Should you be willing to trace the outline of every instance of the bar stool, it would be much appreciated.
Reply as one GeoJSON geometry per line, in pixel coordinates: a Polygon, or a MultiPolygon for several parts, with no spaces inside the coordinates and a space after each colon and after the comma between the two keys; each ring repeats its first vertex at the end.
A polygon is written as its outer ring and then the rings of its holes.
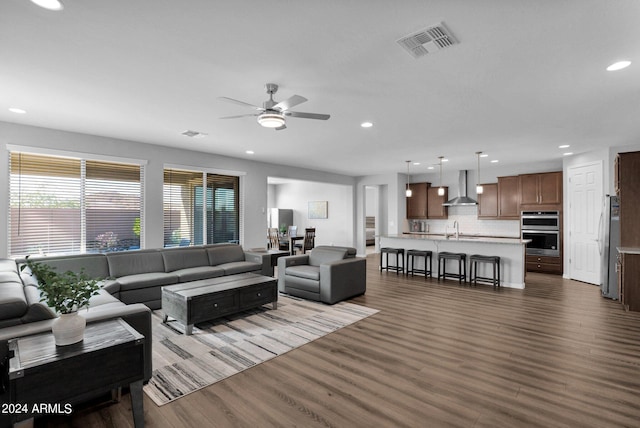
{"type": "Polygon", "coordinates": [[[424,250],[411,249],[406,252],[407,260],[407,275],[411,274],[413,277],[414,273],[423,274],[427,279],[427,276],[432,277],[432,251],[424,250]],[[424,258],[424,269],[419,269],[415,268],[415,257],[424,258]],[[427,268],[427,258],[429,263],[427,268]]]}
{"type": "Polygon", "coordinates": [[[439,252],[438,255],[438,281],[442,276],[443,280],[449,277],[458,279],[460,283],[466,282],[466,253],[439,252]],[[446,260],[458,260],[458,273],[446,273],[446,260]],[[440,267],[442,260],[442,272],[440,267]]]}
{"type": "Polygon", "coordinates": [[[384,247],[380,249],[380,270],[390,270],[395,271],[398,275],[400,271],[404,273],[404,256],[405,252],[404,248],[384,247]],[[395,254],[396,258],[395,265],[389,265],[389,254],[395,254]],[[387,265],[383,266],[383,254],[386,254],[386,264],[387,265]],[[401,261],[402,263],[402,267],[398,266],[401,261]]]}
{"type": "Polygon", "coordinates": [[[495,287],[500,287],[501,276],[500,269],[500,256],[488,256],[475,254],[470,256],[470,283],[477,285],[478,280],[487,282],[491,283],[495,287]],[[491,263],[493,268],[493,277],[486,277],[478,276],[477,271],[478,267],[478,263],[491,263]]]}

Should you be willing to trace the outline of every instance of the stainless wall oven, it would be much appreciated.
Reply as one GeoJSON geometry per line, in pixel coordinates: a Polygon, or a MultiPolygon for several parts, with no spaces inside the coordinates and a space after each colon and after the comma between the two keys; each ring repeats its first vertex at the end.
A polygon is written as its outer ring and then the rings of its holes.
{"type": "Polygon", "coordinates": [[[532,241],[526,245],[526,254],[533,255],[541,255],[558,257],[560,254],[560,217],[558,211],[523,211],[521,214],[521,227],[522,239],[527,239],[532,241]]]}

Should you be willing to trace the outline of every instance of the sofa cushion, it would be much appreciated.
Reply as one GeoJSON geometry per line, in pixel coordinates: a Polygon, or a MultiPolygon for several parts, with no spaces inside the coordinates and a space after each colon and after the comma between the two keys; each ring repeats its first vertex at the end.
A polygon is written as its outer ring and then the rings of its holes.
{"type": "Polygon", "coordinates": [[[232,262],[226,263],[216,266],[223,269],[225,275],[230,275],[243,273],[248,272],[261,271],[263,265],[256,263],[244,261],[239,261],[237,262],[232,262]]]}
{"type": "Polygon", "coordinates": [[[163,257],[161,252],[157,250],[137,250],[112,253],[107,254],[110,276],[118,278],[127,276],[152,272],[165,273],[163,257]]]}
{"type": "Polygon", "coordinates": [[[28,305],[24,292],[24,288],[15,261],[8,259],[0,259],[0,320],[4,320],[21,317],[26,312],[28,305]]]}
{"type": "Polygon", "coordinates": [[[53,268],[56,273],[63,273],[69,271],[78,273],[84,270],[84,273],[91,278],[100,279],[107,279],[110,275],[109,268],[106,255],[102,254],[77,254],[79,255],[56,256],[29,257],[29,261],[45,264],[53,268]]]}
{"type": "Polygon", "coordinates": [[[89,308],[93,308],[104,305],[110,305],[117,304],[121,306],[125,304],[123,303],[103,289],[104,290],[99,290],[98,294],[91,297],[90,299],[89,308]]]}
{"type": "Polygon", "coordinates": [[[208,266],[209,264],[208,254],[204,248],[173,248],[171,249],[166,249],[162,251],[162,255],[164,263],[165,272],[170,272],[193,267],[208,266]]]}
{"type": "Polygon", "coordinates": [[[346,248],[342,247],[329,248],[327,247],[320,248],[314,248],[309,255],[309,264],[313,266],[319,266],[322,264],[340,260],[344,259],[347,253],[346,248]]]}
{"type": "Polygon", "coordinates": [[[239,245],[221,244],[223,245],[217,245],[211,246],[206,249],[208,256],[210,265],[215,266],[227,263],[242,261],[245,261],[245,256],[242,247],[239,245]]]}
{"type": "Polygon", "coordinates": [[[218,266],[212,266],[204,265],[206,266],[201,266],[182,269],[171,272],[178,276],[179,282],[185,282],[204,279],[213,278],[225,275],[225,271],[222,267],[218,266]]]}
{"type": "Polygon", "coordinates": [[[17,280],[8,280],[6,271],[5,272],[0,273],[0,319],[4,319],[17,318],[23,316],[27,310],[27,302],[22,283],[16,272],[13,276],[17,280]]]}
{"type": "Polygon", "coordinates": [[[37,286],[29,285],[25,285],[24,290],[25,297],[27,298],[28,308],[25,314],[21,318],[21,323],[30,323],[54,318],[57,316],[55,310],[49,307],[45,302],[41,301],[41,293],[37,286]]]}
{"type": "Polygon", "coordinates": [[[173,273],[157,272],[150,272],[148,273],[143,273],[118,277],[116,281],[120,284],[120,293],[131,290],[153,287],[159,287],[165,285],[169,285],[178,283],[178,276],[173,273]]]}
{"type": "Polygon", "coordinates": [[[313,280],[305,278],[292,276],[287,276],[287,281],[284,292],[297,296],[314,300],[318,300],[320,293],[320,281],[313,280]]]}
{"type": "Polygon", "coordinates": [[[318,266],[306,265],[297,265],[285,268],[285,274],[288,276],[292,276],[309,279],[320,281],[320,269],[318,266]]]}
{"type": "Polygon", "coordinates": [[[101,280],[99,283],[101,288],[105,290],[109,293],[117,296],[120,290],[120,284],[114,279],[109,279],[105,280],[101,280]]]}

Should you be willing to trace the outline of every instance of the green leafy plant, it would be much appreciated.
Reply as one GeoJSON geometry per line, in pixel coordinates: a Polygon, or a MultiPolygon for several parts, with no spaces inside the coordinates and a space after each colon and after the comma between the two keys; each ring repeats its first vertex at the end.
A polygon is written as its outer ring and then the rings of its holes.
{"type": "Polygon", "coordinates": [[[42,297],[40,301],[45,302],[50,307],[62,314],[72,313],[84,307],[88,307],[90,298],[98,293],[99,287],[99,280],[90,278],[82,269],[79,273],[68,271],[61,273],[56,272],[54,268],[44,263],[30,261],[27,255],[26,264],[22,268],[28,267],[37,280],[38,288],[42,293],[42,297]]]}

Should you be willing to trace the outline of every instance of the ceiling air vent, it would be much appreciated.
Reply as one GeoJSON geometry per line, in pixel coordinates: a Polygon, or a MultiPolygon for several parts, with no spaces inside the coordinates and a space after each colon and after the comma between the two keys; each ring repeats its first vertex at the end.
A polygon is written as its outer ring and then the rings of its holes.
{"type": "Polygon", "coordinates": [[[443,23],[440,23],[399,39],[397,43],[409,52],[414,58],[418,58],[445,48],[457,43],[451,34],[446,28],[443,23]]]}
{"type": "Polygon", "coordinates": [[[187,130],[181,133],[181,135],[182,135],[193,138],[204,138],[207,134],[199,132],[197,131],[187,130]]]}

